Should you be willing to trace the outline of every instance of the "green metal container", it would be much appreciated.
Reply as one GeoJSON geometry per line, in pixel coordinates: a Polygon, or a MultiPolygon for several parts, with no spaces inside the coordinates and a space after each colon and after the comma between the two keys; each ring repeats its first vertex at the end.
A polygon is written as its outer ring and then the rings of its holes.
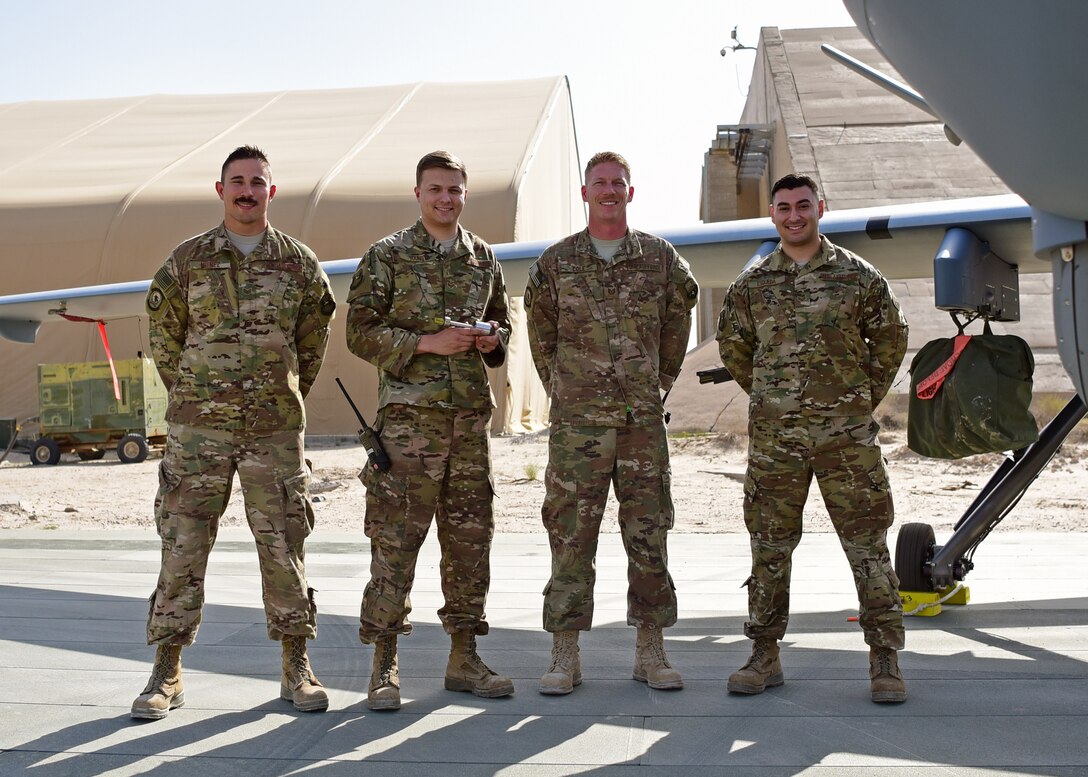
{"type": "Polygon", "coordinates": [[[114,361],[120,398],[115,393],[109,362],[60,363],[39,365],[39,421],[40,435],[31,453],[31,461],[36,464],[56,464],[63,452],[75,452],[84,460],[100,459],[107,449],[116,447],[119,458],[126,463],[145,460],[149,446],[163,444],[167,433],[166,412],[167,392],[152,361],[144,357],[114,361]]]}

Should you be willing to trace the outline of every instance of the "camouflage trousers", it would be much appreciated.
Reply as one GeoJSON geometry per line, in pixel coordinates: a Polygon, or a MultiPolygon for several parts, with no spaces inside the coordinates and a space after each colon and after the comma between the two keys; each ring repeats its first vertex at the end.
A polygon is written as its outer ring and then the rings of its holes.
{"type": "Polygon", "coordinates": [[[628,560],[627,623],[640,627],[653,626],[665,629],[677,620],[677,601],[673,581],[667,570],[667,532],[673,526],[674,514],[670,491],[671,476],[667,438],[663,422],[650,425],[630,425],[623,427],[587,427],[553,423],[549,440],[549,459],[545,478],[546,494],[541,513],[551,547],[551,576],[544,591],[543,624],[545,631],[590,630],[594,608],[595,562],[599,533],[611,483],[619,503],[618,521],[628,560]]]}
{"type": "Polygon", "coordinates": [[[444,605],[437,613],[448,634],[462,630],[481,635],[488,632],[484,609],[490,582],[490,550],[494,532],[493,489],[490,473],[489,411],[457,410],[394,404],[380,410],[376,425],[392,466],[387,473],[366,465],[359,477],[367,489],[364,529],[371,546],[371,578],[364,591],[361,606],[359,636],[367,644],[388,636],[410,633],[410,593],[414,580],[418,554],[434,518],[441,551],[440,571],[444,605]]]}
{"type": "Polygon", "coordinates": [[[827,510],[851,568],[860,604],[860,624],[869,645],[900,649],[905,645],[902,607],[886,541],[887,531],[893,522],[893,505],[887,473],[876,437],[878,426],[867,417],[793,417],[782,419],[753,419],[749,426],[749,460],[744,492],[744,519],[751,538],[752,574],[749,580],[749,619],[744,628],[747,637],[782,639],[788,626],[791,556],[801,537],[803,510],[813,476],[817,481],[827,510]]]}
{"type": "Polygon", "coordinates": [[[169,430],[165,452],[159,468],[159,488],[155,500],[156,525],[162,542],[162,560],[157,586],[150,600],[147,639],[149,644],[193,644],[200,623],[208,558],[217,535],[219,521],[229,501],[234,474],[239,475],[248,523],[255,539],[262,580],[262,591],[269,639],[279,640],[288,635],[316,636],[316,607],[304,573],[304,540],[312,530],[314,518],[308,492],[309,474],[302,456],[302,434],[299,430],[270,432],[224,431],[173,424],[169,430]]]}

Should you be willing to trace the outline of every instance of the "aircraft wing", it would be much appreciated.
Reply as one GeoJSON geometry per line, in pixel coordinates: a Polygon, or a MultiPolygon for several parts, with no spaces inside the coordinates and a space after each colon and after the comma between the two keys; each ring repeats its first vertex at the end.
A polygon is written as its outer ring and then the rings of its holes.
{"type": "MultiPolygon", "coordinates": [[[[948,228],[957,227],[969,229],[980,239],[988,242],[993,253],[1026,272],[1049,270],[1049,266],[1033,258],[1030,209],[1017,195],[993,196],[825,212],[819,227],[833,242],[854,251],[878,267],[890,280],[927,277],[933,274],[933,258],[948,228]]],[[[85,317],[107,319],[142,314],[149,280],[0,296],[0,336],[19,342],[33,342],[41,322],[56,320],[57,311],[85,317]]],[[[726,287],[755,255],[766,255],[779,240],[769,217],[660,230],[656,233],[669,240],[689,262],[702,287],[726,287]]],[[[551,241],[534,241],[494,245],[510,295],[519,296],[526,285],[528,269],[551,241]]],[[[347,300],[350,280],[360,260],[353,258],[322,262],[338,301],[347,300]]]]}

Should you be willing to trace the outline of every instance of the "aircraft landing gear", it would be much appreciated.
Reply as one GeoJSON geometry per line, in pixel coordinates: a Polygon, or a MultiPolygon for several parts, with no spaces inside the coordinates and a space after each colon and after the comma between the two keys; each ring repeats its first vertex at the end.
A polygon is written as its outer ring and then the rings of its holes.
{"type": "Polygon", "coordinates": [[[953,533],[944,546],[935,545],[933,527],[919,523],[905,524],[900,532],[895,551],[895,571],[899,578],[905,614],[914,606],[916,614],[936,615],[942,601],[965,604],[967,588],[958,585],[974,567],[972,559],[974,551],[996,525],[1007,515],[1046,466],[1065,439],[1088,411],[1080,395],[1075,395],[1041,432],[1036,442],[1016,452],[1003,462],[955,526],[953,533]]]}
{"type": "Polygon", "coordinates": [[[896,546],[894,566],[902,589],[910,591],[928,591],[931,585],[925,573],[925,566],[932,561],[935,545],[935,535],[932,527],[923,523],[906,523],[900,529],[896,546]]]}

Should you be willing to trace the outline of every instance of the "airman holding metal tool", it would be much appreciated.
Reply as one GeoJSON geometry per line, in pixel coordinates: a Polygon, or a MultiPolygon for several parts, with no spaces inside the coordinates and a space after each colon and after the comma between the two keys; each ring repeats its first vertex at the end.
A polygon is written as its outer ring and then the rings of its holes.
{"type": "Polygon", "coordinates": [[[375,427],[392,466],[386,471],[367,465],[360,476],[367,488],[365,530],[371,544],[371,578],[364,591],[360,619],[360,640],[375,647],[367,704],[370,709],[399,709],[401,701],[396,639],[411,632],[409,598],[419,551],[434,518],[441,548],[441,578],[445,602],[438,615],[453,644],[444,677],[445,688],[491,698],[513,694],[513,681],[492,671],[477,654],[475,638],[488,632],[484,609],[490,578],[489,554],[494,531],[489,431],[493,402],[485,366],[498,367],[504,362],[510,329],[507,298],[501,270],[490,245],[458,224],[467,194],[467,173],[462,160],[442,150],[424,156],[417,165],[415,194],[422,215],[415,225],[378,241],[367,251],[354,275],[348,300],[347,342],[353,353],[379,367],[378,413],[375,427]]]}

